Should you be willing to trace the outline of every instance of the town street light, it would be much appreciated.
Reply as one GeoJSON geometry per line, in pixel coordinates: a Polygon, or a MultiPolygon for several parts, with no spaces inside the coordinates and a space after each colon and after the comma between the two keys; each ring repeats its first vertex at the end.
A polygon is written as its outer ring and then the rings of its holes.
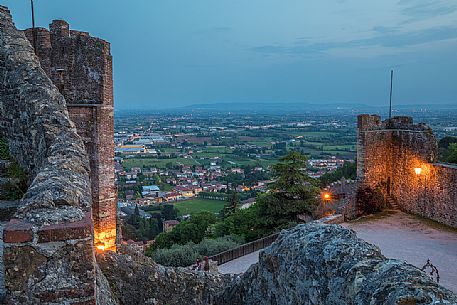
{"type": "Polygon", "coordinates": [[[331,200],[331,194],[327,192],[325,192],[324,194],[323,192],[322,198],[326,201],[331,200]]]}
{"type": "Polygon", "coordinates": [[[423,168],[418,167],[420,168],[416,168],[414,169],[416,174],[417,175],[419,175],[417,176],[421,175],[422,169],[423,168]]]}

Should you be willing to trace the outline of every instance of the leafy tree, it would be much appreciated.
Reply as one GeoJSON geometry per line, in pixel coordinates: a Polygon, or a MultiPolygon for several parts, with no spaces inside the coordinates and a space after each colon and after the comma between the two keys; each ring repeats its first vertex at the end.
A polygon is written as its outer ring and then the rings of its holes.
{"type": "Polygon", "coordinates": [[[141,217],[139,211],[138,205],[136,205],[134,211],[134,213],[128,218],[127,222],[135,227],[139,227],[139,225],[141,217]]]}
{"type": "Polygon", "coordinates": [[[224,181],[228,183],[229,184],[236,185],[240,185],[243,183],[244,179],[243,175],[241,174],[235,173],[231,173],[226,176],[227,177],[222,178],[222,177],[217,180],[222,181],[224,181]]]}
{"type": "Polygon", "coordinates": [[[444,154],[444,161],[446,162],[453,163],[457,163],[457,143],[454,143],[450,144],[444,154]]]}
{"type": "Polygon", "coordinates": [[[124,224],[123,231],[123,235],[124,239],[131,239],[137,241],[145,241],[154,239],[161,231],[162,225],[160,218],[152,217],[147,219],[140,217],[139,210],[135,209],[135,212],[127,220],[124,224]]]}
{"type": "Polygon", "coordinates": [[[222,209],[221,213],[222,218],[224,218],[231,215],[236,212],[236,210],[239,204],[239,200],[238,195],[235,189],[234,188],[228,198],[227,203],[223,210],[222,209]]]}
{"type": "Polygon", "coordinates": [[[289,154],[281,158],[279,163],[273,166],[273,173],[275,180],[270,187],[270,192],[259,196],[257,199],[257,216],[260,220],[263,227],[266,231],[272,231],[276,228],[281,228],[286,227],[296,222],[298,214],[304,214],[302,213],[312,214],[318,203],[316,197],[319,190],[314,186],[315,180],[306,175],[307,157],[298,152],[290,152],[289,154]]]}
{"type": "Polygon", "coordinates": [[[457,137],[447,136],[439,140],[438,145],[439,148],[442,149],[446,149],[448,148],[450,144],[457,143],[457,137]]]}
{"type": "Polygon", "coordinates": [[[447,136],[443,138],[438,142],[439,154],[439,159],[444,162],[455,163],[457,163],[456,161],[451,161],[454,159],[453,154],[453,148],[451,148],[451,145],[457,143],[457,137],[447,136]]]}
{"type": "Polygon", "coordinates": [[[172,205],[171,205],[166,204],[161,206],[161,216],[163,220],[172,220],[177,219],[178,213],[178,209],[172,205]]]}
{"type": "Polygon", "coordinates": [[[222,237],[228,235],[235,235],[243,237],[247,242],[252,241],[262,237],[267,234],[260,228],[257,214],[256,205],[246,209],[239,209],[234,213],[226,218],[222,221],[215,224],[212,229],[213,235],[215,237],[222,237]]]}
{"type": "Polygon", "coordinates": [[[188,220],[184,221],[179,224],[172,230],[168,232],[163,232],[157,236],[153,245],[153,249],[164,248],[170,248],[174,244],[185,244],[191,241],[195,243],[198,243],[205,237],[208,227],[216,222],[217,220],[216,216],[212,213],[206,211],[195,214],[188,220]]]}
{"type": "Polygon", "coordinates": [[[162,181],[159,175],[155,174],[153,178],[156,185],[158,185],[158,186],[162,184],[162,181]]]}
{"type": "Polygon", "coordinates": [[[339,168],[334,172],[332,173],[327,173],[321,176],[319,179],[321,187],[325,187],[331,183],[342,179],[343,177],[347,179],[356,179],[357,171],[357,166],[356,162],[345,162],[343,166],[339,168]]]}

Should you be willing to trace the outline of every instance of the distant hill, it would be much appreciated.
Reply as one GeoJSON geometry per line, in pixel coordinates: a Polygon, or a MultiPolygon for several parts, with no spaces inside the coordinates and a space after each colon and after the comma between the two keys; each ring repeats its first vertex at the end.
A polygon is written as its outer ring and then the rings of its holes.
{"type": "MultiPolygon", "coordinates": [[[[118,114],[140,114],[163,113],[223,113],[246,114],[296,114],[315,113],[328,114],[343,113],[345,114],[358,113],[384,114],[388,112],[388,105],[383,106],[352,103],[339,103],[323,104],[301,103],[243,103],[237,102],[235,103],[223,103],[195,104],[179,107],[165,109],[145,110],[118,110],[118,114]]],[[[457,111],[457,104],[441,104],[393,105],[393,115],[397,112],[406,113],[424,112],[457,111]]]]}

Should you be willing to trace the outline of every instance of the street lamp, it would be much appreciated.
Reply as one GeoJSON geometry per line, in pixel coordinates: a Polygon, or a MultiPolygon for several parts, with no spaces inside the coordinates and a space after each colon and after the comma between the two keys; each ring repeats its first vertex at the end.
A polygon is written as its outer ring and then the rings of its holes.
{"type": "Polygon", "coordinates": [[[323,192],[322,198],[326,201],[331,200],[331,194],[327,192],[325,192],[324,194],[323,192]]]}
{"type": "Polygon", "coordinates": [[[427,176],[425,172],[423,174],[422,170],[422,167],[416,167],[418,168],[414,168],[415,173],[418,177],[421,175],[425,176],[424,177],[424,196],[420,196],[422,197],[423,207],[423,213],[425,217],[426,208],[426,204],[427,188],[427,176]]]}

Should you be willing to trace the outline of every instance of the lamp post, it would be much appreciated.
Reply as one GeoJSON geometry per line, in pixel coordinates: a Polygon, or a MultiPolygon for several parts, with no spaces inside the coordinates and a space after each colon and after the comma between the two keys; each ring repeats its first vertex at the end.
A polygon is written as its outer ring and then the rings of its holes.
{"type": "Polygon", "coordinates": [[[323,206],[323,213],[326,217],[327,215],[328,202],[329,203],[330,203],[332,199],[332,196],[330,192],[323,192],[321,195],[323,206]]]}
{"type": "Polygon", "coordinates": [[[422,199],[424,203],[423,204],[423,214],[425,217],[426,204],[425,199],[426,201],[427,192],[426,181],[426,177],[427,177],[425,173],[423,173],[422,167],[416,167],[418,168],[414,168],[414,170],[419,179],[422,174],[424,177],[424,196],[421,197],[424,199],[422,199]]]}
{"type": "Polygon", "coordinates": [[[32,36],[33,46],[35,54],[37,54],[37,45],[36,47],[37,41],[37,35],[35,25],[35,19],[34,4],[33,0],[31,0],[31,8],[32,26],[32,36]]]}

